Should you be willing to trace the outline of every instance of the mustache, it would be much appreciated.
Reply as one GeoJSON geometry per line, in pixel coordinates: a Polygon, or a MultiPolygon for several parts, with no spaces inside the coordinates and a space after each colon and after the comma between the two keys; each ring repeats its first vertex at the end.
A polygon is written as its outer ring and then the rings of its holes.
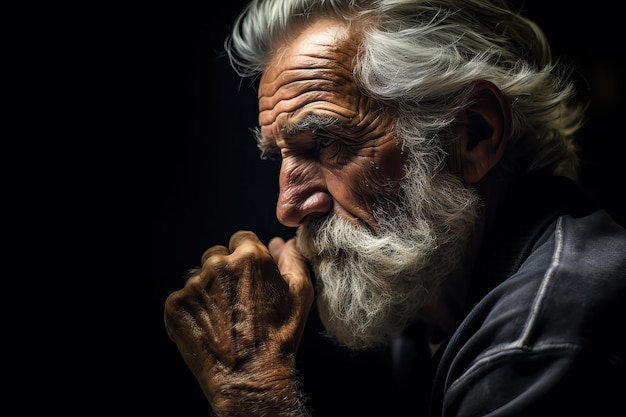
{"type": "Polygon", "coordinates": [[[372,229],[362,221],[357,224],[349,220],[331,213],[330,215],[317,218],[305,225],[299,227],[296,234],[297,238],[296,243],[297,248],[308,258],[316,258],[324,256],[336,257],[340,257],[345,253],[346,249],[354,247],[354,239],[370,241],[376,239],[376,235],[372,229]]]}

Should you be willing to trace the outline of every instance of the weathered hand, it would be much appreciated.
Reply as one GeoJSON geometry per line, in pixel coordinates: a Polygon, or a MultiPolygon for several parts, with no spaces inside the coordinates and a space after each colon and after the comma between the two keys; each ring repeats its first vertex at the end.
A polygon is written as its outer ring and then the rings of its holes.
{"type": "Polygon", "coordinates": [[[295,249],[295,242],[275,238],[270,243],[270,249],[263,245],[254,233],[240,230],[231,237],[228,248],[221,246],[212,246],[202,255],[202,267],[189,278],[184,288],[171,294],[165,302],[165,325],[169,336],[176,344],[186,363],[198,380],[214,411],[219,415],[256,415],[252,408],[273,415],[288,415],[281,412],[296,408],[297,396],[295,377],[295,355],[313,299],[313,289],[304,259],[295,249]]]}

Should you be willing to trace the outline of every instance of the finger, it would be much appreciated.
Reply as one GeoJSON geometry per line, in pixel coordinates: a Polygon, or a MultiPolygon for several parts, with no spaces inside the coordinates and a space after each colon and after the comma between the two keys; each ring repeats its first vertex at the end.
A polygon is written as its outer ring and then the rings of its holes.
{"type": "Polygon", "coordinates": [[[296,324],[296,338],[295,351],[297,351],[301,337],[303,335],[307,317],[314,300],[314,291],[307,264],[305,258],[300,254],[296,248],[295,239],[292,238],[285,242],[277,240],[270,242],[277,256],[276,260],[280,271],[283,277],[288,284],[290,292],[296,301],[296,307],[299,312],[300,319],[296,324]]]}
{"type": "Polygon", "coordinates": [[[296,248],[295,239],[290,239],[286,242],[278,237],[270,240],[270,251],[276,262],[282,275],[294,275],[298,277],[309,277],[306,259],[299,252],[296,248]]]}
{"type": "Polygon", "coordinates": [[[290,292],[295,295],[300,299],[302,308],[308,311],[313,299],[313,289],[306,260],[296,249],[295,239],[292,238],[282,244],[280,240],[274,240],[270,243],[276,255],[275,260],[279,268],[281,274],[289,286],[290,292]]]}
{"type": "Polygon", "coordinates": [[[290,239],[286,242],[281,237],[275,237],[267,244],[271,254],[278,266],[281,274],[288,283],[290,287],[291,292],[304,296],[304,301],[312,297],[312,289],[309,272],[306,259],[299,252],[296,248],[295,239],[290,239]]]}
{"type": "Polygon", "coordinates": [[[273,237],[268,244],[268,247],[272,256],[275,260],[279,259],[280,255],[285,244],[285,240],[280,237],[273,237]]]}
{"type": "Polygon", "coordinates": [[[245,243],[252,243],[256,245],[264,246],[260,240],[254,232],[243,230],[234,233],[231,237],[229,243],[229,248],[232,253],[240,246],[245,243]]]}
{"type": "Polygon", "coordinates": [[[229,249],[222,245],[216,245],[207,249],[203,254],[201,259],[201,263],[204,264],[209,257],[216,255],[228,255],[230,254],[229,249]]]}

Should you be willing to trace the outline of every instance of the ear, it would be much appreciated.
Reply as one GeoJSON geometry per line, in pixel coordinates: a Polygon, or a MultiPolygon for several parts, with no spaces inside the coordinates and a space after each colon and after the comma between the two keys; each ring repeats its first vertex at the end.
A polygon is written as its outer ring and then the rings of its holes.
{"type": "Polygon", "coordinates": [[[504,152],[509,133],[510,121],[510,109],[501,91],[492,83],[484,80],[473,83],[470,87],[472,91],[471,106],[466,110],[464,123],[459,127],[458,138],[458,169],[465,183],[475,183],[482,179],[500,160],[504,152]]]}

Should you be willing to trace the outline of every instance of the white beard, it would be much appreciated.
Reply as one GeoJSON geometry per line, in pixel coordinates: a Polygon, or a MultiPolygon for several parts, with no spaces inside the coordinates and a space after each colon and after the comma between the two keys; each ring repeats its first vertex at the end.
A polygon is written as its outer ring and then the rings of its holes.
{"type": "Polygon", "coordinates": [[[461,183],[455,176],[443,171],[432,176],[413,167],[401,182],[399,203],[397,192],[386,191],[388,202],[377,210],[375,215],[379,228],[375,234],[364,227],[355,225],[343,218],[330,216],[299,228],[297,232],[298,249],[311,261],[316,278],[317,306],[328,336],[350,349],[365,348],[388,342],[415,319],[421,307],[436,294],[444,279],[458,267],[476,220],[479,202],[477,195],[461,183]]]}

